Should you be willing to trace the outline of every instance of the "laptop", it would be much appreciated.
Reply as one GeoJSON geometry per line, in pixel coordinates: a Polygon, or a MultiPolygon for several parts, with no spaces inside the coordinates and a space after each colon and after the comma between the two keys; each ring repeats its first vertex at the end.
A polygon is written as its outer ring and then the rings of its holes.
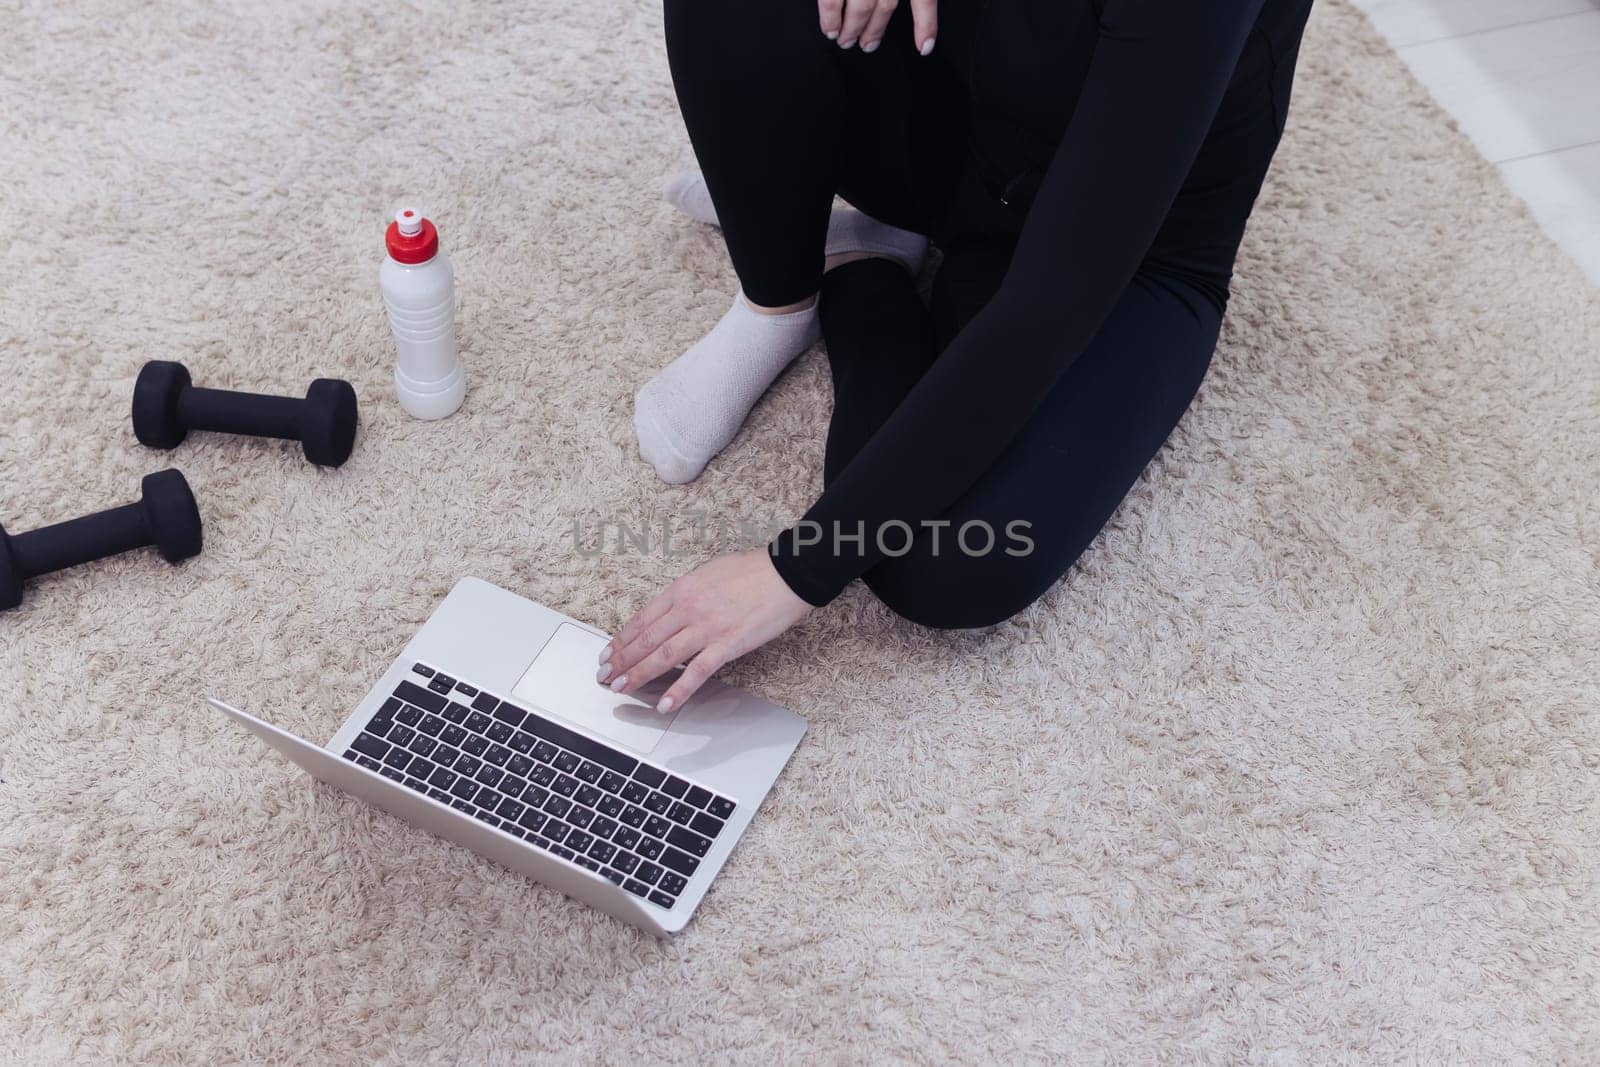
{"type": "Polygon", "coordinates": [[[213,697],[206,701],[314,777],[652,934],[666,937],[684,929],[807,729],[801,716],[713,679],[671,714],[653,710],[672,677],[662,678],[635,697],[616,694],[597,682],[598,659],[609,636],[591,626],[484,581],[461,579],[325,746],[306,741],[213,697]]]}

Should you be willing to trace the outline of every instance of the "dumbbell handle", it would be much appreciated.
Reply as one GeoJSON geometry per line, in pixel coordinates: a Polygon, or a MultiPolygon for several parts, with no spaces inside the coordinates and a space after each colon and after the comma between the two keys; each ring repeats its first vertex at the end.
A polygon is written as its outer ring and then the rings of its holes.
{"type": "Polygon", "coordinates": [[[154,543],[154,535],[147,525],[142,505],[137,502],[19,534],[10,535],[10,547],[16,568],[25,579],[68,568],[154,543]]]}
{"type": "Polygon", "coordinates": [[[304,399],[189,386],[179,395],[177,406],[178,417],[188,428],[193,429],[287,439],[298,439],[301,434],[299,422],[305,405],[304,399]]]}

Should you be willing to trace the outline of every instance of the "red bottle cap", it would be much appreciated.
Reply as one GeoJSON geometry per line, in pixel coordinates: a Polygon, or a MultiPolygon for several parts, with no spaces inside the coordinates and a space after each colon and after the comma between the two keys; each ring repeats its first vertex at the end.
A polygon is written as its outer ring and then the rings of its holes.
{"type": "Polygon", "coordinates": [[[388,255],[399,263],[414,264],[424,263],[434,258],[438,250],[438,235],[433,223],[411,208],[402,208],[387,229],[385,238],[388,255]]]}

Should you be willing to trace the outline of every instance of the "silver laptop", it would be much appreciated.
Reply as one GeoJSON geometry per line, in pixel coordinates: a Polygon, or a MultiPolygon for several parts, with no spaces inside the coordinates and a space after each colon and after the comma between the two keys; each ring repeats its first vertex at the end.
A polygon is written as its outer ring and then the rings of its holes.
{"type": "Polygon", "coordinates": [[[476,578],[463,578],[324,747],[308,742],[212,697],[210,703],[316,778],[656,935],[681,931],[701,901],[807,728],[804,720],[786,709],[713,680],[673,713],[662,715],[652,707],[672,678],[664,678],[636,698],[614,694],[596,681],[599,654],[609,637],[590,626],[476,578]]]}

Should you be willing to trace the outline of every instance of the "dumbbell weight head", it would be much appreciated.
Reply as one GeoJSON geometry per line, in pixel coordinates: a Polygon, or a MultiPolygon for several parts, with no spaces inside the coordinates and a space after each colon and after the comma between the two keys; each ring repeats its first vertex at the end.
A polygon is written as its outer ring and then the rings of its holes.
{"type": "Polygon", "coordinates": [[[12,551],[10,539],[3,527],[0,525],[0,610],[7,610],[21,603],[23,578],[12,551]]]}
{"type": "Polygon", "coordinates": [[[335,467],[342,465],[352,454],[358,423],[358,403],[356,394],[350,382],[334,379],[316,379],[308,388],[301,425],[303,451],[308,460],[317,465],[335,467]]]}
{"type": "Polygon", "coordinates": [[[149,447],[168,449],[175,447],[187,437],[188,428],[179,418],[178,403],[181,394],[192,385],[191,375],[182,364],[169,361],[148,361],[142,369],[136,381],[132,407],[132,419],[136,437],[141,443],[149,447]]]}
{"type": "Polygon", "coordinates": [[[177,469],[168,469],[145,476],[142,480],[142,496],[140,504],[155,547],[168,562],[177,563],[196,555],[201,551],[203,543],[202,523],[196,500],[186,479],[177,469]]]}

